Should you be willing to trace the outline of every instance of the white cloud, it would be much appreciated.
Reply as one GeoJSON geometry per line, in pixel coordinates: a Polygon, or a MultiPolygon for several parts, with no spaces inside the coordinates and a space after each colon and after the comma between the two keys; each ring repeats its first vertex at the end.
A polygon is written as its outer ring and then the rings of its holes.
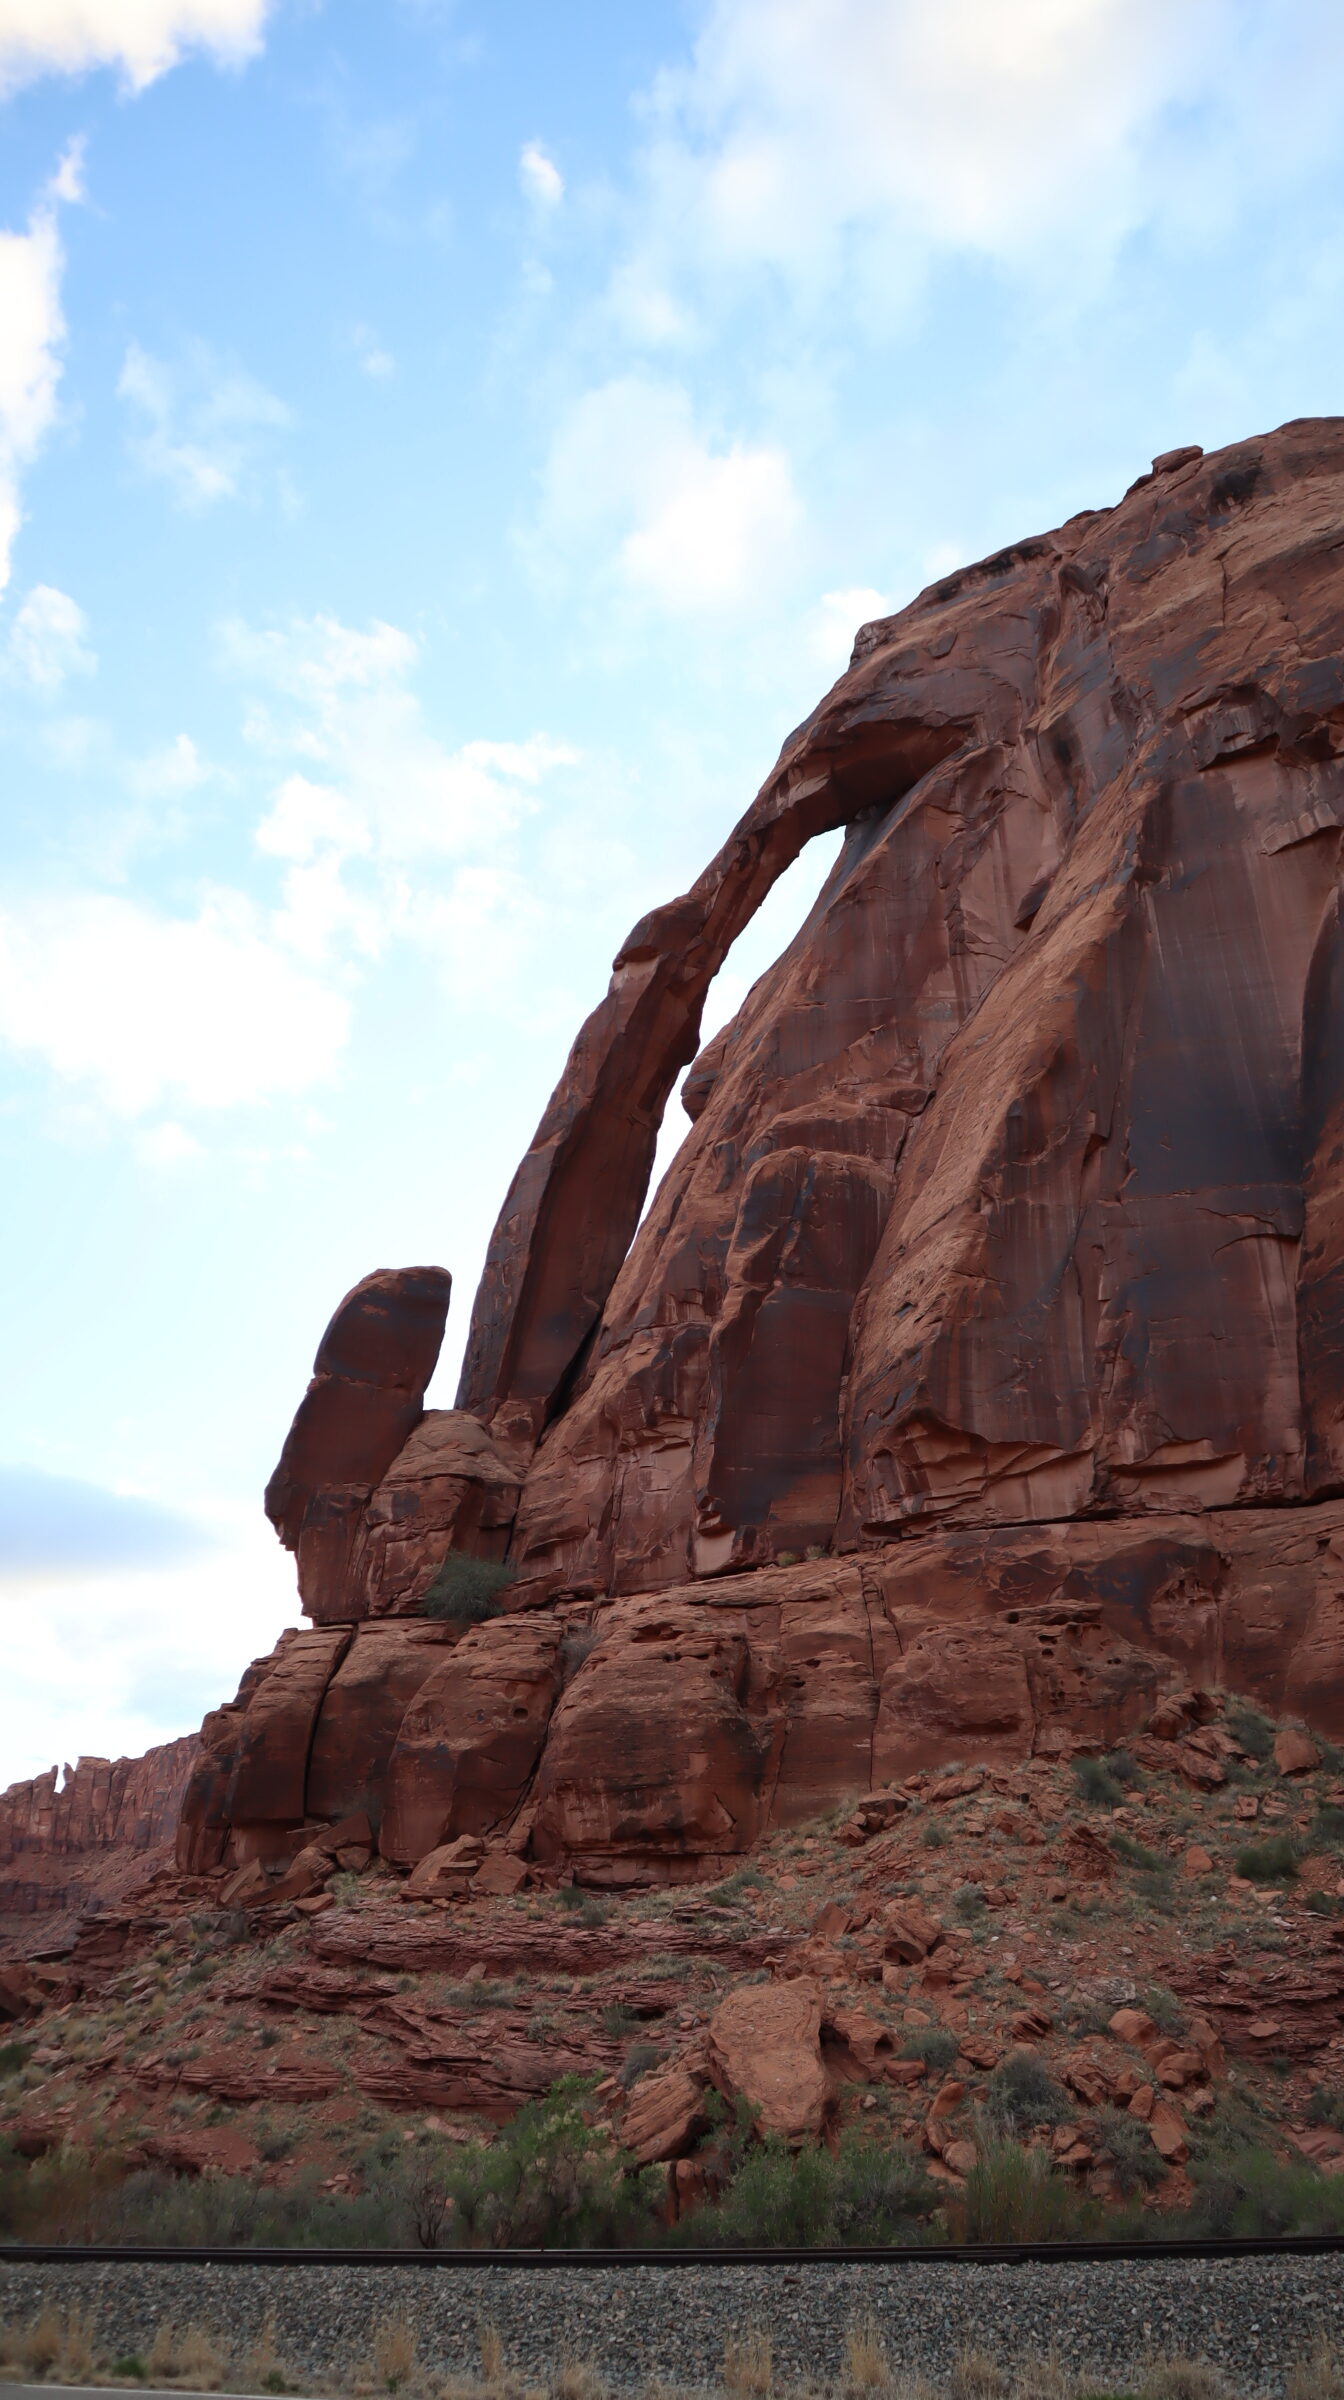
{"type": "Polygon", "coordinates": [[[141,1132],[136,1139],[137,1153],[146,1164],[156,1168],[172,1170],[197,1161],[207,1156],[204,1145],[178,1123],[168,1120],[141,1132]]]}
{"type": "Polygon", "coordinates": [[[872,586],[855,586],[824,593],[812,616],[809,647],[819,666],[838,674],[847,666],[856,632],[861,624],[890,613],[893,603],[881,592],[872,586]]]}
{"type": "Polygon", "coordinates": [[[29,900],[0,914],[0,1041],[41,1060],[59,1076],[87,1086],[114,1113],[133,1118],[172,1102],[206,1109],[226,1108],[307,1089],[332,1074],[346,1038],[349,1010],[346,998],[317,981],[289,956],[262,915],[237,894],[210,897],[192,917],[173,917],[129,899],[97,894],[29,900]]]}
{"type": "Polygon", "coordinates": [[[520,742],[470,741],[450,751],[431,733],[409,679],[420,658],[416,642],[401,629],[379,621],[363,632],[324,616],[261,632],[236,623],[224,628],[226,658],[251,684],[298,705],[278,709],[270,698],[253,705],[249,733],[257,747],[278,757],[293,756],[324,770],[321,783],[302,773],[284,780],[257,834],[258,844],[273,855],[307,861],[324,849],[347,858],[367,850],[386,867],[492,848],[534,810],[536,787],[552,769],[576,762],[573,750],[540,734],[520,742]]]}
{"type": "Polygon", "coordinates": [[[165,748],[129,762],[125,770],[125,781],[137,797],[148,800],[180,798],[208,780],[211,771],[190,736],[181,732],[165,748]]]}
{"type": "Polygon", "coordinates": [[[127,84],[138,92],[171,68],[190,50],[204,49],[221,65],[241,65],[259,50],[269,0],[0,0],[0,93],[49,74],[78,74],[103,66],[119,68],[127,84]]]}
{"type": "Polygon", "coordinates": [[[335,847],[348,856],[369,849],[369,834],[360,810],[342,793],[296,774],[286,778],[277,791],[272,808],[256,829],[256,846],[265,853],[298,862],[308,862],[324,848],[335,847]]]}
{"type": "Polygon", "coordinates": [[[612,545],[614,568],[628,586],[674,611],[693,611],[742,604],[757,596],[785,570],[802,524],[788,453],[776,445],[733,442],[716,449],[697,432],[688,395],[675,385],[629,375],[586,394],[570,412],[553,443],[546,474],[544,518],[548,530],[568,544],[595,537],[612,545]]]}
{"type": "Polygon", "coordinates": [[[548,211],[558,206],[564,196],[565,184],[562,174],[543,146],[534,140],[523,145],[519,160],[519,180],[524,196],[541,210],[548,211]]]}
{"type": "Polygon", "coordinates": [[[58,203],[80,197],[81,146],[73,143],[65,152],[22,233],[0,230],[0,591],[8,582],[12,547],[21,522],[19,487],[21,472],[32,461],[55,420],[61,366],[59,353],[65,330],[60,298],[63,255],[55,217],[58,203]]]}
{"type": "Polygon", "coordinates": [[[351,330],[351,343],[361,370],[372,379],[383,380],[396,373],[396,362],[369,327],[358,323],[351,330]]]}
{"type": "Polygon", "coordinates": [[[379,621],[362,630],[320,617],[262,630],[235,623],[224,629],[225,658],[254,693],[246,730],[257,752],[286,766],[254,835],[261,854],[286,862],[275,931],[296,956],[315,965],[343,955],[376,958],[392,939],[413,943],[439,960],[441,972],[462,990],[499,970],[516,949],[535,909],[512,861],[513,836],[538,809],[544,780],[578,760],[570,746],[536,733],[521,741],[472,740],[450,750],[430,730],[411,682],[419,647],[406,631],[379,621]]]}
{"type": "Polygon", "coordinates": [[[250,485],[268,435],[291,425],[290,410],[252,376],[217,357],[204,343],[191,344],[176,365],[155,358],[134,341],[128,349],[117,389],[137,420],[129,441],[132,453],[145,475],[166,484],[181,507],[194,512],[239,495],[250,485]]]}
{"type": "Polygon", "coordinates": [[[85,614],[74,600],[54,586],[38,584],[26,594],[11,623],[4,654],[6,675],[47,695],[56,692],[71,674],[92,672],[98,661],[83,639],[89,630],[85,614]]]}
{"type": "Polygon", "coordinates": [[[644,339],[672,338],[686,322],[677,284],[766,268],[830,303],[839,281],[849,282],[867,314],[901,304],[935,251],[952,248],[1015,265],[1044,248],[1105,253],[1153,211],[1148,147],[1171,101],[1201,93],[1217,68],[1225,0],[924,0],[711,0],[688,65],[661,75],[648,99],[642,222],[613,290],[629,326],[644,339]]]}

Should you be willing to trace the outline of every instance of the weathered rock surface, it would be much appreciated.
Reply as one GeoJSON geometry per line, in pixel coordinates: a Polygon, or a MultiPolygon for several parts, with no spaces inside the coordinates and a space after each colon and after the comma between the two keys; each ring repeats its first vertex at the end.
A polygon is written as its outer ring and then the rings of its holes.
{"type": "Polygon", "coordinates": [[[464,1833],[502,1843],[544,1876],[576,1870],[587,1883],[693,1880],[742,1855],[766,1832],[807,1821],[854,1795],[956,1759],[1006,1763],[1137,1739],[1151,1717],[1169,1728],[1172,1762],[1200,1789],[1225,1780],[1216,1743],[1200,1747],[1197,1691],[1225,1685],[1337,1733],[1344,1730],[1344,1499],[1301,1508],[936,1531],[840,1557],[709,1579],[579,1612],[534,1608],[468,1629],[410,1618],[286,1634],[272,1657],[249,1669],[237,1701],[209,1717],[182,1813],[177,1857],[187,1872],[258,1858],[273,1873],[322,1827],[364,1810],[385,1858],[404,1868],[464,1833]]]}
{"type": "Polygon", "coordinates": [[[297,1554],[299,1585],[305,1609],[319,1623],[346,1622],[365,1613],[350,1591],[352,1558],[367,1503],[423,1416],[423,1396],[438,1359],[452,1282],[444,1268],[428,1267],[376,1272],[366,1277],[341,1301],[320,1342],[310,1382],[265,1495],[266,1512],[286,1546],[297,1554]]]}
{"type": "Polygon", "coordinates": [[[178,1851],[184,1866],[287,1865],[314,1826],[361,1808],[398,1868],[469,1834],[489,1843],[492,1875],[609,1884],[691,1880],[838,1802],[951,1760],[1000,1765],[1141,1738],[1150,1724],[1194,1789],[1219,1789],[1227,1766],[1200,1733],[1198,1693],[1224,1686],[1323,1733],[1344,1733],[1344,932],[1337,893],[1344,826],[1344,419],[1304,421],[1212,457],[1173,451],[1119,501],[950,577],[858,635],[849,671],[787,744],[764,789],[689,893],[645,918],[626,942],[504,1203],[475,1303],[457,1410],[422,1412],[448,1297],[438,1268],[371,1276],[337,1310],[268,1496],[316,1630],[289,1636],[207,1726],[178,1851]],[[807,839],[843,826],[842,852],[800,934],[697,1058],[703,998],[734,937],[807,839]],[[449,1548],[510,1564],[505,1614],[461,1634],[416,1616],[449,1548]],[[689,1133],[640,1223],[662,1108],[685,1066],[689,1133]]]}
{"type": "Polygon", "coordinates": [[[707,2053],[711,2075],[727,2098],[744,2101],[756,2111],[759,2131],[795,2142],[820,2134],[831,2093],[821,2053],[822,1994],[816,1982],[806,1976],[790,1980],[740,1986],[722,2001],[709,2024],[707,2053]]]}
{"type": "Polygon", "coordinates": [[[1329,419],[1156,470],[1120,502],[938,584],[900,616],[862,629],[850,671],[788,745],[764,792],[694,890],[632,935],[504,1208],[479,1298],[461,1400],[485,1416],[532,1414],[540,1435],[512,1546],[537,1589],[635,1590],[837,1539],[844,1546],[932,1519],[967,1524],[1301,1500],[1334,1487],[1343,1450],[1333,1117],[1341,1102],[1335,889],[1344,801],[1344,584],[1334,547],[1344,518],[1344,422],[1329,419]],[[641,1191],[622,1202],[646,1121],[695,1035],[707,956],[811,831],[845,822],[847,843],[807,924],[691,1077],[695,1122],[627,1254],[641,1191]]]}
{"type": "Polygon", "coordinates": [[[149,1875],[170,1850],[184,1791],[197,1761],[199,1740],[193,1735],[153,1749],[136,1759],[83,1758],[60,1779],[58,1768],[0,1792],[0,1947],[31,1943],[31,1916],[73,1915],[95,1901],[115,1898],[149,1875]]]}

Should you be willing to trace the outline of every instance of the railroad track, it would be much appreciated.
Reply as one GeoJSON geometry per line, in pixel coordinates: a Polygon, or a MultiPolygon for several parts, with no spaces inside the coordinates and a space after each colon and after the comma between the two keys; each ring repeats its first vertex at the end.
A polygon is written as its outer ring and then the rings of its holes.
{"type": "Polygon", "coordinates": [[[460,2269],[507,2268],[602,2269],[655,2266],[669,2269],[744,2266],[794,2268],[806,2265],[1057,2264],[1159,2259],[1189,2260],[1313,2256],[1344,2251],[1344,2235],[1298,2235],[1220,2239],[1155,2239],[1141,2242],[1021,2243],[922,2246],[910,2245],[809,2248],[675,2248],[458,2250],[261,2247],[164,2247],[117,2245],[19,2245],[0,2242],[0,2264],[165,2264],[460,2269]]]}

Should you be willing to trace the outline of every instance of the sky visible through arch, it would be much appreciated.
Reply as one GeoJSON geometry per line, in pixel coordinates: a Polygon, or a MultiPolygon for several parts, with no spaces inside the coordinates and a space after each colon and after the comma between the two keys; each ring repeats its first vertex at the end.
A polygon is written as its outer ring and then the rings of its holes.
{"type": "MultiPolygon", "coordinates": [[[[261,1518],[260,1495],[334,1301],[372,1266],[438,1260],[456,1280],[438,1402],[447,1400],[494,1211],[629,925],[693,879],[847,656],[854,628],[960,562],[1115,498],[1161,449],[1219,445],[1300,415],[1344,413],[1344,15],[1311,0],[475,0],[0,0],[0,1077],[7,1311],[0,1421],[0,1784],[87,1751],[116,1755],[191,1728],[295,1613],[292,1568],[261,1518]]],[[[806,851],[728,961],[705,1023],[720,1023],[804,916],[834,851],[806,851]]]]}

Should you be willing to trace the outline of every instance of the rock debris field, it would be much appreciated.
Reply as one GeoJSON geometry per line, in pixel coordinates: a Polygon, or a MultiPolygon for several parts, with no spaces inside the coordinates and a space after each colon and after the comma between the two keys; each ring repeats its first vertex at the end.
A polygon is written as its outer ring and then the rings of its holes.
{"type": "Polygon", "coordinates": [[[1344,2352],[1344,2254],[1316,2256],[973,2265],[938,2263],[678,2266],[395,2268],[116,2263],[53,2265],[0,2263],[0,2314],[7,2332],[51,2309],[85,2311],[100,2355],[145,2354],[162,2324],[203,2329],[237,2362],[272,2345],[287,2380],[319,2390],[360,2382],[368,2373],[381,2327],[400,2320],[414,2335],[421,2376],[480,2375],[483,2329],[499,2332],[504,2380],[536,2381],[581,2364],[618,2394],[654,2383],[684,2387],[722,2385],[726,2344],[759,2327],[769,2337],[778,2387],[843,2379],[847,2331],[871,2323],[894,2373],[948,2374],[967,2350],[987,2353],[1007,2368],[1054,2350],[1067,2370],[1096,2376],[1099,2388],[1127,2388],[1154,2358],[1201,2360],[1220,2370],[1238,2400],[1269,2400],[1320,2344],[1344,2352]]]}

